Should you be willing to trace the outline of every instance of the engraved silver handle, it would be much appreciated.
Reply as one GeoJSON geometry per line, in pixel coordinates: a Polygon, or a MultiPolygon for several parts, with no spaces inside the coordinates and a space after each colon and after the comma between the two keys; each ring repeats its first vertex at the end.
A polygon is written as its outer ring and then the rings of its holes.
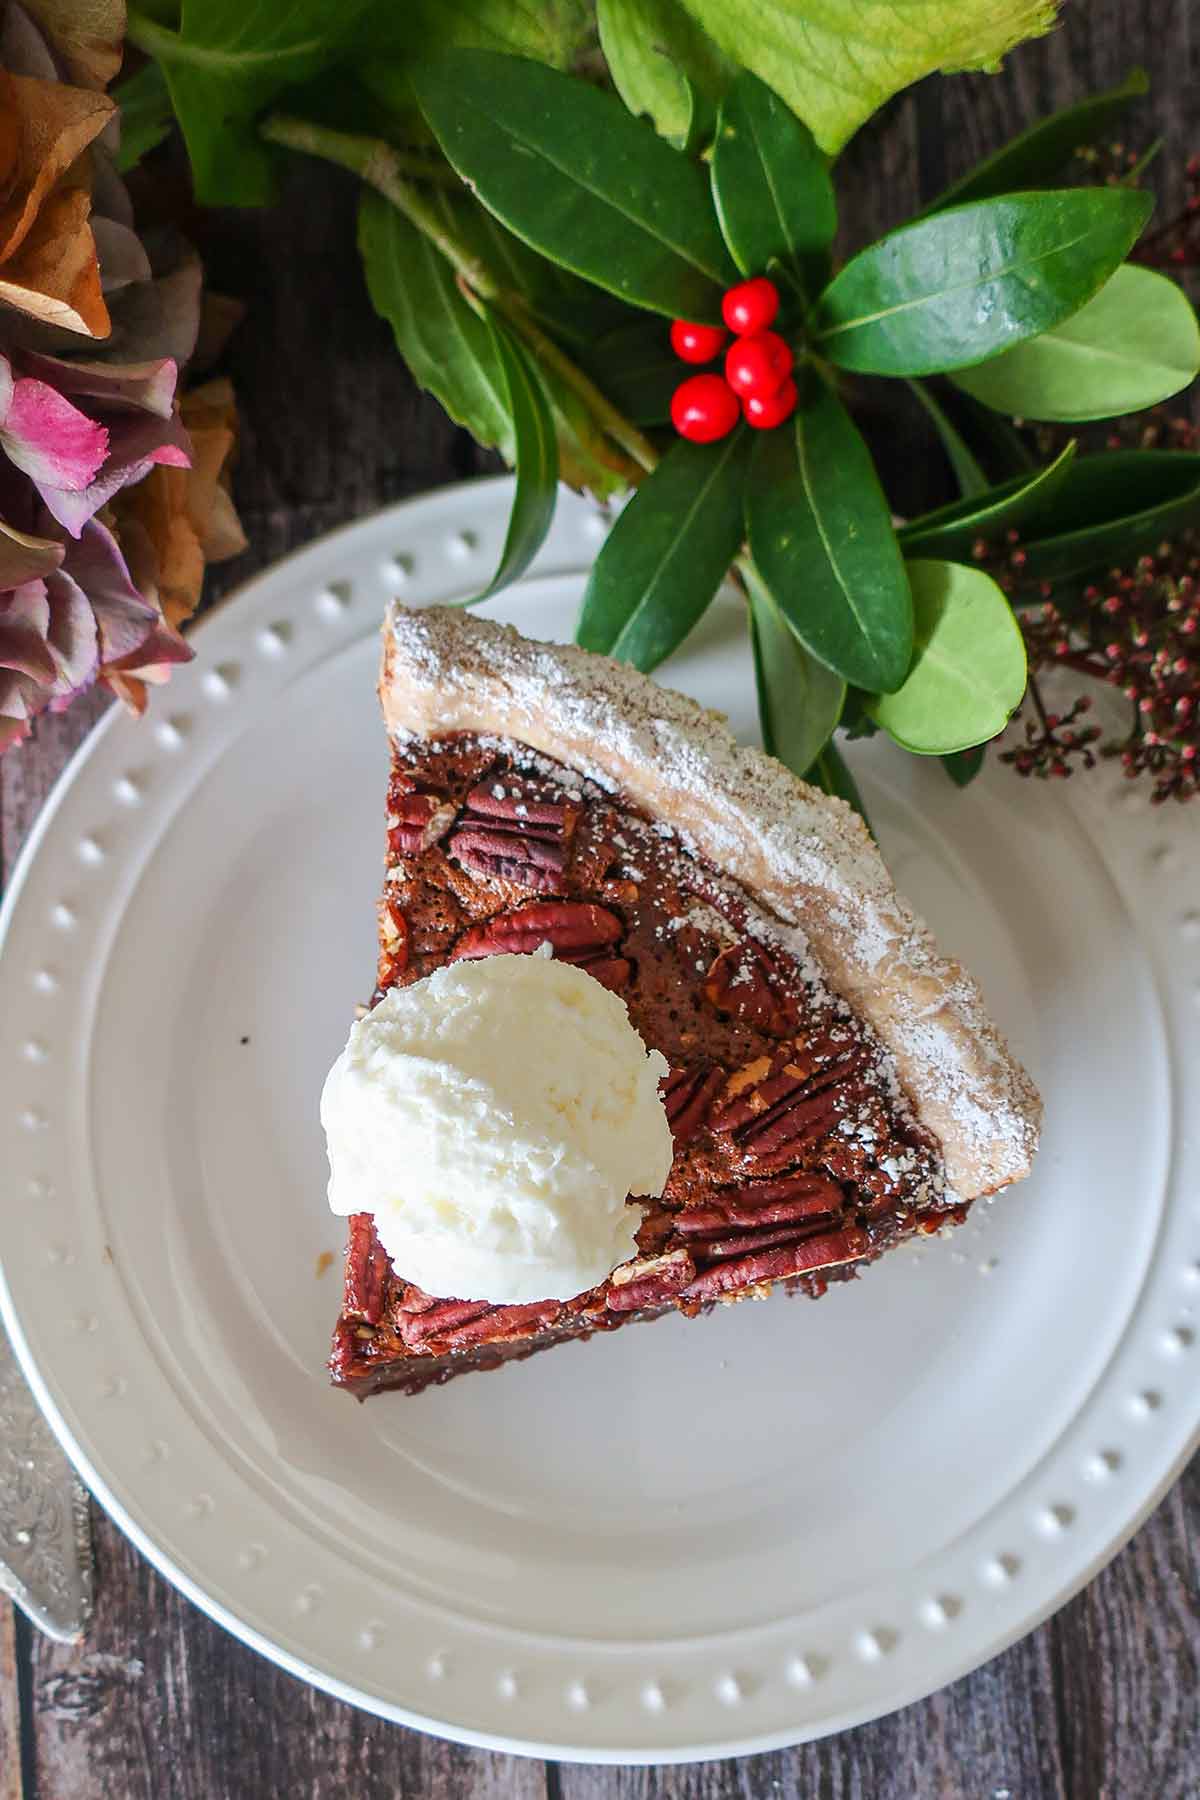
{"type": "Polygon", "coordinates": [[[41,1413],[15,1357],[5,1331],[0,1324],[0,1592],[7,1592],[38,1627],[61,1642],[81,1638],[91,1616],[93,1583],[88,1497],[41,1413]]]}

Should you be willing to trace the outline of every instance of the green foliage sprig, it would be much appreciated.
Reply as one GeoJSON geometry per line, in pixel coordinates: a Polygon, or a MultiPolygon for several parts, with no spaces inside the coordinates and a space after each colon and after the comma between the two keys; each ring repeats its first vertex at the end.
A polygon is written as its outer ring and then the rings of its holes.
{"type": "Polygon", "coordinates": [[[525,569],[549,527],[559,477],[606,497],[633,489],[595,563],[578,625],[580,642],[651,670],[684,641],[728,575],[746,594],[765,742],[796,771],[855,801],[833,732],[883,729],[909,751],[941,755],[960,784],[978,769],[975,748],[1000,731],[1026,689],[1025,647],[1010,598],[977,559],[977,544],[1020,529],[1025,581],[1054,580],[1057,596],[1200,515],[1200,483],[1189,456],[1120,450],[1077,457],[1074,441],[1039,468],[1004,415],[1079,424],[1151,406],[1186,387],[1200,370],[1200,333],[1187,297],[1167,278],[1128,261],[1153,207],[1136,184],[1054,187],[1066,161],[1146,89],[1143,74],[1034,126],[889,235],[835,267],[836,194],[829,154],[896,85],[947,60],[983,65],[1053,12],[1021,0],[921,0],[903,68],[861,34],[863,13],[846,1],[766,0],[753,31],[737,28],[749,0],[598,0],[561,0],[533,10],[510,0],[421,1],[400,26],[378,0],[348,0],[333,23],[323,0],[278,9],[268,0],[186,0],[176,17],[131,15],[130,33],[162,71],[138,77],[139,135],[153,143],[168,95],[185,130],[201,199],[253,203],[267,194],[278,146],[326,156],[363,178],[360,245],[371,295],[415,375],[480,442],[497,448],[518,470],[512,522],[490,595],[525,569]],[[718,322],[724,288],[769,273],[784,297],[778,324],[796,359],[799,406],[785,426],[697,446],[663,429],[681,368],[668,349],[668,318],[718,322]],[[861,377],[900,381],[921,399],[962,489],[959,501],[898,527],[854,408],[861,377]],[[810,58],[822,32],[823,75],[810,58]],[[754,69],[733,60],[744,42],[754,69]]]}

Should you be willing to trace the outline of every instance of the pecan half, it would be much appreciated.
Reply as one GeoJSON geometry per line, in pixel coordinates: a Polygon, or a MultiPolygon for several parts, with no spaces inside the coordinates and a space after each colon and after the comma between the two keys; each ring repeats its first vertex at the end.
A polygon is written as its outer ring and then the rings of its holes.
{"type": "Polygon", "coordinates": [[[453,823],[457,813],[457,807],[442,796],[425,792],[412,791],[393,796],[393,809],[389,815],[389,848],[393,856],[419,854],[442,838],[453,823]]]}
{"type": "Polygon", "coordinates": [[[467,931],[454,948],[450,960],[476,959],[498,954],[530,954],[548,942],[556,959],[580,966],[607,987],[617,988],[627,980],[632,969],[628,960],[614,953],[624,927],[615,914],[590,902],[541,902],[496,915],[467,931]]]}
{"type": "Polygon", "coordinates": [[[709,1065],[693,1069],[672,1069],[661,1084],[661,1095],[676,1148],[680,1148],[690,1141],[704,1125],[711,1105],[724,1084],[724,1072],[718,1067],[709,1065]]]}
{"type": "Polygon", "coordinates": [[[789,1246],[762,1250],[733,1261],[725,1261],[708,1268],[682,1292],[680,1299],[696,1301],[710,1300],[735,1290],[791,1277],[856,1260],[869,1252],[870,1242],[867,1233],[852,1225],[839,1232],[811,1237],[789,1246]]]}
{"type": "Polygon", "coordinates": [[[864,1046],[853,1041],[844,1049],[816,1067],[789,1052],[780,1052],[761,1074],[763,1058],[749,1066],[756,1078],[748,1085],[735,1076],[726,1087],[731,1096],[709,1119],[713,1130],[731,1137],[743,1156],[764,1173],[780,1172],[795,1162],[804,1148],[826,1136],[841,1113],[844,1098],[858,1089],[854,1081],[867,1057],[864,1046]]]}
{"type": "Polygon", "coordinates": [[[553,1324],[560,1310],[560,1302],[552,1300],[532,1303],[485,1308],[483,1312],[449,1330],[443,1330],[437,1334],[438,1351],[460,1349],[483,1339],[493,1343],[531,1335],[553,1324]]]}
{"type": "Polygon", "coordinates": [[[614,1271],[610,1279],[607,1301],[608,1309],[613,1312],[626,1312],[668,1303],[694,1279],[696,1272],[694,1261],[686,1249],[678,1249],[661,1256],[637,1258],[614,1271]]]}
{"type": "Polygon", "coordinates": [[[390,1260],[376,1233],[372,1214],[363,1212],[349,1215],[349,1234],[345,1271],[345,1311],[356,1315],[370,1324],[378,1324],[382,1318],[384,1294],[390,1267],[390,1260]]]}
{"type": "Polygon", "coordinates": [[[783,1036],[797,1027],[799,1016],[797,1002],[783,991],[780,971],[774,960],[761,945],[750,938],[719,953],[709,969],[704,988],[706,997],[718,1012],[732,1016],[744,1024],[773,1036],[783,1036]]]}
{"type": "Polygon", "coordinates": [[[843,1205],[843,1194],[837,1183],[819,1174],[797,1173],[779,1179],[758,1181],[716,1189],[707,1205],[684,1207],[674,1218],[675,1231],[682,1237],[707,1239],[713,1234],[808,1223],[819,1219],[836,1217],[843,1205]]]}
{"type": "Polygon", "coordinates": [[[457,1328],[474,1321],[490,1317],[493,1310],[487,1301],[447,1300],[433,1303],[416,1312],[402,1309],[399,1315],[399,1328],[402,1339],[409,1348],[415,1348],[426,1343],[431,1337],[445,1338],[457,1328]]]}
{"type": "Polygon", "coordinates": [[[464,811],[448,843],[449,851],[474,872],[552,894],[565,890],[564,874],[571,842],[581,809],[553,789],[509,774],[478,785],[467,795],[464,811]]]}

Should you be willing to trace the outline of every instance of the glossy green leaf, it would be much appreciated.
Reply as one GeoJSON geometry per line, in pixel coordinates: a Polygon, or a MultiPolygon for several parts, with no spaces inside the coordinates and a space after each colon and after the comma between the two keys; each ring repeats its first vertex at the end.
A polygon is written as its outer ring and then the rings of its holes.
{"type": "Polygon", "coordinates": [[[1121,263],[1152,211],[1152,198],[1133,189],[1079,189],[1011,195],[952,208],[897,230],[860,253],[839,272],[820,299],[817,316],[823,352],[838,365],[861,372],[888,375],[921,375],[969,366],[1058,325],[1085,304],[1121,263]]]}
{"type": "Polygon", "coordinates": [[[434,394],[455,422],[467,428],[479,444],[497,448],[511,463],[516,450],[506,377],[492,333],[462,297],[449,265],[424,236],[374,190],[364,190],[359,209],[359,243],[369,294],[376,311],[392,326],[397,346],[417,384],[434,394]]]}
{"type": "Polygon", "coordinates": [[[835,393],[822,381],[813,381],[791,426],[762,433],[756,446],[747,491],[747,525],[752,556],[775,601],[802,642],[814,656],[850,683],[873,690],[896,689],[904,679],[912,652],[912,611],[908,584],[889,509],[868,448],[835,393]]]}
{"type": "Polygon", "coordinates": [[[554,422],[541,383],[525,352],[496,317],[487,318],[495,351],[506,385],[509,412],[514,428],[516,479],[508,529],[497,570],[488,586],[471,601],[486,599],[518,579],[526,571],[545,539],[553,519],[557,497],[558,459],[554,422]]]}
{"type": "Polygon", "coordinates": [[[474,255],[481,259],[504,287],[523,298],[534,316],[550,327],[556,339],[572,347],[590,345],[628,320],[650,323],[606,291],[547,260],[524,243],[464,189],[439,189],[433,196],[459,241],[474,255]]]}
{"type": "Polygon", "coordinates": [[[718,320],[721,288],[735,279],[701,170],[628,112],[617,97],[532,62],[481,51],[459,51],[414,70],[414,83],[427,120],[451,163],[490,210],[535,250],[630,302],[675,317],[718,320]]]}
{"type": "Polygon", "coordinates": [[[1021,542],[1025,557],[1021,578],[1032,585],[1048,580],[1065,586],[1116,567],[1131,568],[1140,555],[1153,552],[1175,533],[1200,523],[1200,454],[1149,449],[1106,452],[1081,457],[1069,472],[1041,529],[1028,532],[1021,542]]]}
{"type": "Polygon", "coordinates": [[[356,41],[367,55],[385,55],[389,47],[414,60],[458,48],[478,48],[528,57],[555,68],[568,68],[586,44],[591,26],[591,9],[586,0],[455,0],[406,0],[399,6],[392,0],[371,0],[356,41]]]}
{"type": "Polygon", "coordinates": [[[750,72],[740,74],[720,106],[711,170],[713,194],[721,229],[734,260],[744,275],[763,274],[775,260],[792,263],[799,271],[813,272],[817,284],[827,276],[827,256],[837,225],[836,203],[827,159],[817,147],[810,131],[769,87],[750,72]]]}
{"type": "Polygon", "coordinates": [[[846,683],[809,654],[793,632],[756,569],[742,563],[748,597],[759,715],[765,748],[798,775],[804,777],[838,724],[846,694],[846,683]]]}
{"type": "Polygon", "coordinates": [[[930,213],[951,206],[1042,185],[1064,169],[1077,149],[1101,140],[1131,104],[1149,92],[1149,80],[1144,70],[1135,66],[1119,85],[1045,117],[981,162],[945,190],[924,211],[930,213]]]}
{"type": "Polygon", "coordinates": [[[952,562],[920,560],[908,564],[914,607],[914,652],[911,670],[898,692],[870,696],[866,709],[900,746],[920,754],[945,754],[967,749],[997,735],[1024,695],[1027,675],[1024,641],[1010,604],[999,586],[984,571],[952,562]]]}
{"type": "Polygon", "coordinates": [[[981,538],[995,543],[1007,529],[1027,525],[1030,520],[1046,517],[1067,482],[1078,446],[1073,439],[1051,464],[1029,476],[1020,476],[908,522],[898,533],[905,556],[932,556],[952,559],[969,559],[976,542],[981,538]]]}
{"type": "Polygon", "coordinates": [[[116,160],[117,169],[125,174],[168,135],[173,121],[171,100],[161,66],[153,61],[146,63],[137,73],[125,79],[113,90],[112,97],[120,108],[120,145],[116,160]]]}
{"type": "Polygon", "coordinates": [[[1048,31],[1056,15],[1054,0],[906,0],[902,8],[856,0],[682,0],[688,9],[726,53],[770,85],[811,128],[820,147],[832,154],[892,95],[935,70],[994,69],[1003,55],[1023,39],[1048,31]]]}
{"type": "Polygon", "coordinates": [[[743,426],[715,445],[697,445],[679,439],[637,489],[613,527],[593,567],[584,598],[576,640],[587,649],[608,653],[647,672],[659,664],[682,642],[709,606],[741,543],[743,487],[749,434],[743,426]]]}
{"type": "Polygon", "coordinates": [[[831,737],[805,774],[805,779],[812,785],[845,802],[859,814],[869,833],[874,834],[859,791],[847,764],[831,737]]]}
{"type": "Polygon", "coordinates": [[[945,411],[923,382],[910,381],[908,385],[929,417],[948,458],[962,495],[968,497],[981,493],[989,486],[988,480],[978,460],[945,411]]]}
{"type": "Polygon", "coordinates": [[[257,205],[271,198],[273,163],[252,129],[254,119],[283,89],[306,81],[342,54],[372,0],[344,0],[334,8],[324,0],[292,0],[285,7],[276,0],[184,0],[177,31],[132,8],[128,17],[128,39],[159,61],[189,150],[196,198],[203,204],[257,205]]]}
{"type": "Polygon", "coordinates": [[[676,388],[690,372],[671,350],[668,325],[659,317],[643,315],[577,351],[577,359],[606,395],[633,423],[641,426],[668,423],[670,416],[670,400],[676,388]]]}
{"type": "Polygon", "coordinates": [[[733,66],[677,0],[597,0],[596,15],[601,47],[617,91],[631,113],[649,117],[658,133],[680,149],[688,149],[697,134],[698,111],[715,120],[716,106],[734,74],[733,66]]]}
{"type": "Polygon", "coordinates": [[[941,758],[942,764],[947,774],[956,787],[965,788],[970,785],[981,771],[986,755],[985,746],[981,744],[966,750],[944,754],[941,758]]]}
{"type": "Polygon", "coordinates": [[[973,368],[958,371],[952,379],[976,399],[998,411],[1034,419],[1073,422],[1118,416],[1150,407],[1187,387],[1200,371],[1200,334],[1194,309],[1184,292],[1172,281],[1148,269],[1128,263],[1119,268],[1084,307],[1052,330],[973,368]]]}

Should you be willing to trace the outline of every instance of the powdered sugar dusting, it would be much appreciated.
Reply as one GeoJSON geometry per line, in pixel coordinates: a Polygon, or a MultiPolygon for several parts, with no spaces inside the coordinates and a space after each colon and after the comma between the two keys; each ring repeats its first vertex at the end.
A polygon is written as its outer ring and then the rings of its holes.
{"type": "Polygon", "coordinates": [[[801,959],[812,952],[830,986],[868,1019],[895,1059],[901,1084],[921,1118],[943,1142],[948,1178],[968,1198],[1025,1175],[1037,1141],[1040,1106],[1035,1089],[986,1015],[977,985],[959,966],[940,954],[928,930],[896,892],[875,844],[852,808],[807,786],[764,752],[737,743],[723,718],[627,667],[572,647],[542,644],[456,609],[392,606],[386,630],[383,700],[393,731],[423,736],[439,729],[468,729],[517,739],[571,766],[607,791],[624,790],[688,849],[734,875],[776,916],[762,932],[783,935],[801,959]]]}

